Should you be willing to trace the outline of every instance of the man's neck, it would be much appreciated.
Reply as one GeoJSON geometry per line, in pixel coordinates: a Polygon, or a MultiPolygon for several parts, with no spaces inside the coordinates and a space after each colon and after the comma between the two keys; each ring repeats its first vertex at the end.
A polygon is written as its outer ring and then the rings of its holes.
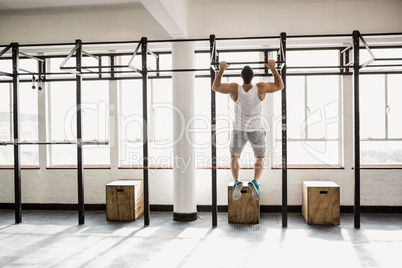
{"type": "Polygon", "coordinates": [[[253,87],[252,83],[247,84],[243,83],[243,88],[246,92],[252,88],[253,87]]]}

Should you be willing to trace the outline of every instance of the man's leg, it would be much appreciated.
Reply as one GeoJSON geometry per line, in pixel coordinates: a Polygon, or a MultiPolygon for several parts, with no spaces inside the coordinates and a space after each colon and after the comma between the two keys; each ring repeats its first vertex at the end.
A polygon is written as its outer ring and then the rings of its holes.
{"type": "Polygon", "coordinates": [[[237,179],[238,181],[240,168],[239,161],[239,156],[232,156],[231,159],[231,165],[230,165],[233,178],[236,182],[237,179]]]}
{"type": "Polygon", "coordinates": [[[240,169],[239,160],[240,156],[245,144],[247,141],[242,136],[242,132],[240,131],[233,130],[232,132],[230,144],[231,160],[231,170],[234,181],[232,197],[235,201],[241,198],[241,188],[243,187],[243,183],[237,179],[239,179],[239,173],[240,169]]]}
{"type": "Polygon", "coordinates": [[[259,185],[259,181],[261,177],[262,173],[264,169],[264,157],[262,156],[258,156],[257,155],[256,160],[254,167],[254,179],[259,185]]]}
{"type": "Polygon", "coordinates": [[[264,130],[259,130],[261,131],[257,131],[249,133],[249,140],[253,149],[256,159],[255,165],[254,168],[254,179],[250,182],[248,184],[252,191],[252,194],[255,199],[260,200],[261,196],[261,194],[259,188],[259,181],[261,177],[264,167],[265,143],[265,136],[266,134],[264,130]]]}

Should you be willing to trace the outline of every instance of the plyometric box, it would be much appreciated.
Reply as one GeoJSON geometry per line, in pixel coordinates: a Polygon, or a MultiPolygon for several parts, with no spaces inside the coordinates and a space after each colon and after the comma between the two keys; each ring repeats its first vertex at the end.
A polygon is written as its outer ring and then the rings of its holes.
{"type": "Polygon", "coordinates": [[[138,219],[144,213],[143,192],[143,184],[141,180],[118,180],[110,183],[106,185],[106,208],[107,220],[126,221],[132,221],[138,219]]]}
{"type": "Polygon", "coordinates": [[[329,181],[303,181],[302,190],[302,213],[305,220],[308,224],[319,225],[340,225],[340,187],[333,182],[329,181]]]}
{"type": "Polygon", "coordinates": [[[247,185],[249,181],[243,181],[243,187],[241,191],[241,198],[238,200],[233,200],[232,195],[233,187],[234,183],[233,181],[228,184],[228,222],[231,223],[254,224],[258,224],[260,220],[260,206],[259,201],[253,198],[251,189],[247,185]]]}

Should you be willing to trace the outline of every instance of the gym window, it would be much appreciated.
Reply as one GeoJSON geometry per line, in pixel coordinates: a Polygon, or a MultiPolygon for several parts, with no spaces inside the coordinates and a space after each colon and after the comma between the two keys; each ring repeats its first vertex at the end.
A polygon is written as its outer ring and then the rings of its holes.
{"type": "MultiPolygon", "coordinates": [[[[148,80],[148,149],[149,157],[148,162],[150,168],[172,168],[173,146],[173,113],[174,109],[172,105],[172,80],[169,78],[154,78],[148,80]]],[[[119,131],[120,135],[119,156],[119,167],[140,168],[143,166],[143,147],[144,143],[143,134],[143,112],[142,79],[136,80],[120,80],[119,85],[119,131]]],[[[163,54],[159,56],[159,68],[162,70],[171,69],[171,54],[163,54]]],[[[149,54],[148,61],[151,69],[156,67],[155,57],[149,54]]],[[[128,62],[129,57],[122,57],[122,61],[128,62]]],[[[134,61],[133,65],[137,67],[139,63],[134,61]]],[[[166,76],[172,74],[162,73],[160,75],[166,76]]],[[[154,76],[153,72],[150,76],[154,76]]]]}
{"type": "MultiPolygon", "coordinates": [[[[58,82],[47,83],[46,88],[48,102],[47,103],[48,129],[49,140],[52,142],[61,141],[76,141],[76,90],[76,86],[74,81],[58,82]]],[[[100,81],[83,81],[82,90],[82,141],[109,141],[109,86],[108,81],[98,80],[100,81]]],[[[48,167],[74,167],[77,165],[75,145],[50,145],[48,152],[48,167]]],[[[110,165],[110,151],[108,145],[85,145],[83,155],[84,167],[102,167],[110,165]]]]}
{"type": "MultiPolygon", "coordinates": [[[[19,83],[19,141],[28,141],[33,142],[38,141],[38,91],[33,89],[31,83],[19,83]]],[[[0,141],[5,141],[9,142],[14,140],[13,131],[13,119],[12,115],[13,105],[12,100],[13,88],[11,83],[0,83],[0,141]]],[[[21,154],[21,167],[38,167],[39,163],[39,149],[38,145],[25,145],[20,146],[21,154]]],[[[0,162],[2,167],[12,167],[14,164],[14,159],[13,146],[5,146],[0,148],[0,162]]],[[[33,72],[37,72],[38,66],[35,60],[21,58],[19,68],[33,72]]],[[[11,60],[0,60],[0,70],[10,72],[12,65],[11,60]]],[[[22,76],[25,78],[30,76],[22,76]]]]}
{"type": "MultiPolygon", "coordinates": [[[[13,136],[11,124],[12,120],[12,115],[10,111],[12,110],[11,96],[12,92],[12,85],[9,83],[0,83],[0,141],[11,141],[13,136]]],[[[2,167],[13,166],[13,146],[0,146],[0,162],[2,167]]]]}
{"type": "Polygon", "coordinates": [[[383,74],[381,75],[361,75],[360,80],[360,126],[361,148],[361,164],[367,166],[393,166],[402,164],[402,130],[400,126],[402,119],[402,107],[399,102],[402,98],[401,86],[402,84],[402,74],[383,74]]]}
{"type": "MultiPolygon", "coordinates": [[[[286,88],[287,92],[287,137],[288,157],[287,161],[289,167],[342,167],[342,129],[341,116],[342,106],[340,84],[340,77],[337,75],[314,75],[315,72],[322,72],[323,69],[303,69],[296,71],[290,68],[294,66],[337,66],[339,63],[339,51],[325,50],[318,51],[288,51],[287,58],[289,68],[288,72],[286,88]],[[302,71],[304,75],[295,75],[302,71]]],[[[281,167],[282,161],[282,151],[281,140],[282,132],[281,109],[281,94],[274,94],[274,109],[273,128],[276,130],[273,132],[272,167],[277,168],[281,167]]],[[[330,68],[325,71],[331,72],[330,68]]]]}

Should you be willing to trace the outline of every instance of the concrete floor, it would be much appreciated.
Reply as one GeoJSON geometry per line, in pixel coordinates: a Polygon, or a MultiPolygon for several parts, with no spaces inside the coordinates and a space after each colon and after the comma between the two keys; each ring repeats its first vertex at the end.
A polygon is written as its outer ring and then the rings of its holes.
{"type": "Polygon", "coordinates": [[[106,222],[105,211],[86,211],[86,225],[77,226],[78,218],[76,211],[23,211],[23,223],[14,225],[14,212],[9,210],[0,210],[0,267],[189,267],[351,267],[402,267],[402,214],[361,214],[361,229],[357,230],[353,228],[353,214],[341,214],[341,225],[333,227],[308,226],[300,214],[288,214],[288,228],[281,228],[281,214],[262,214],[259,225],[227,224],[227,213],[218,213],[218,228],[211,228],[211,213],[199,213],[199,220],[188,223],[173,222],[171,213],[151,213],[151,225],[143,228],[143,217],[134,222],[106,222]]]}

